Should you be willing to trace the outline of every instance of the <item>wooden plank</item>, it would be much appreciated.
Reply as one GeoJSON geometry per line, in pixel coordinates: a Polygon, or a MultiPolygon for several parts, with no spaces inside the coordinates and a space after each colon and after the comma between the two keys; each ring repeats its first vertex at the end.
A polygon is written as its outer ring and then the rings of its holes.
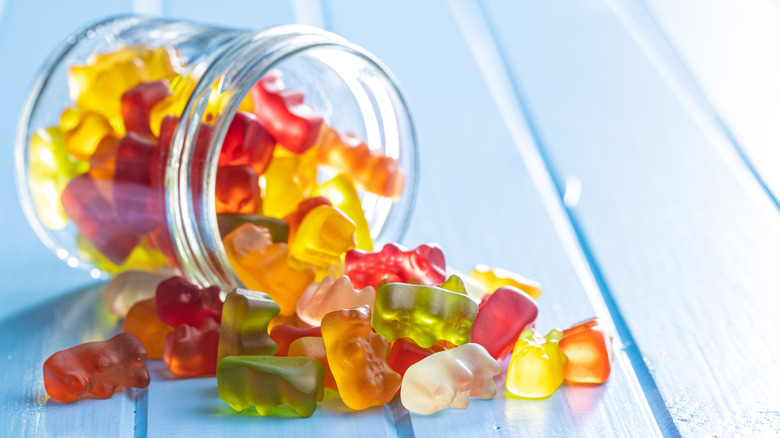
{"type": "Polygon", "coordinates": [[[502,3],[489,1],[485,7],[517,87],[517,92],[556,178],[560,194],[564,194],[567,180],[581,183],[581,195],[570,211],[580,234],[626,320],[645,358],[678,429],[685,435],[748,435],[780,430],[779,382],[772,373],[780,364],[780,340],[774,336],[780,272],[780,220],[770,200],[753,184],[746,184],[737,163],[727,162],[711,143],[724,140],[702,126],[607,4],[592,1],[563,5],[551,3],[502,3]]]}
{"type": "Polygon", "coordinates": [[[776,171],[780,163],[780,150],[776,146],[780,140],[780,130],[775,122],[780,116],[780,85],[776,79],[780,73],[780,4],[771,0],[750,0],[737,3],[725,2],[690,1],[683,3],[664,0],[642,0],[645,8],[639,7],[635,15],[648,15],[649,23],[641,29],[646,34],[652,34],[654,28],[661,29],[666,38],[652,40],[654,48],[668,43],[674,52],[663,60],[670,64],[681,63],[680,76],[690,76],[695,82],[692,92],[700,91],[706,97],[705,108],[711,106],[718,121],[722,121],[726,129],[773,196],[776,204],[780,194],[780,174],[776,171]]]}
{"type": "MultiPolygon", "coordinates": [[[[478,262],[505,267],[541,281],[546,290],[540,301],[540,319],[537,325],[543,331],[567,325],[593,315],[597,312],[587,295],[538,192],[513,144],[513,140],[461,34],[446,4],[439,2],[389,4],[339,1],[326,3],[325,14],[329,28],[378,55],[397,76],[407,94],[419,135],[422,169],[420,191],[410,230],[405,240],[408,247],[431,240],[442,244],[450,265],[465,271],[478,262]]],[[[657,433],[656,426],[623,351],[619,351],[614,374],[608,383],[601,387],[565,387],[547,400],[537,401],[508,399],[502,385],[498,398],[493,401],[475,401],[464,411],[450,409],[431,416],[409,415],[414,434],[421,436],[448,436],[454,433],[469,435],[586,435],[594,436],[657,433]]]]}

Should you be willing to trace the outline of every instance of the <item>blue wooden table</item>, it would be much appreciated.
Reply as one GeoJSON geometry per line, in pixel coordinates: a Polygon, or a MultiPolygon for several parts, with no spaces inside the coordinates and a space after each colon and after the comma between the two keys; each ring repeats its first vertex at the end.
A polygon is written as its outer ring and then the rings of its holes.
{"type": "Polygon", "coordinates": [[[780,3],[769,0],[714,1],[701,0],[455,1],[259,1],[113,0],[66,2],[0,0],[0,82],[4,87],[0,108],[2,225],[0,311],[0,427],[1,436],[340,436],[541,436],[764,435],[780,432],[780,154],[780,3]],[[351,413],[336,399],[326,399],[311,419],[268,418],[236,413],[219,401],[214,379],[174,379],[159,361],[151,362],[152,383],[146,390],[126,390],[109,400],[88,400],[66,405],[46,399],[40,368],[48,355],[81,342],[104,339],[117,331],[117,323],[100,299],[101,287],[86,272],[70,269],[38,241],[24,218],[15,193],[12,148],[18,112],[33,75],[52,48],[77,27],[106,16],[130,11],[254,29],[295,22],[317,25],[340,34],[376,54],[394,71],[406,91],[417,125],[421,149],[421,186],[406,245],[435,241],[444,247],[449,264],[463,272],[478,263],[504,267],[542,282],[539,328],[544,331],[597,315],[606,321],[615,335],[617,351],[612,378],[602,387],[563,387],[547,400],[535,401],[509,398],[502,390],[493,401],[474,401],[467,410],[450,409],[431,416],[410,414],[397,404],[351,413]]]}

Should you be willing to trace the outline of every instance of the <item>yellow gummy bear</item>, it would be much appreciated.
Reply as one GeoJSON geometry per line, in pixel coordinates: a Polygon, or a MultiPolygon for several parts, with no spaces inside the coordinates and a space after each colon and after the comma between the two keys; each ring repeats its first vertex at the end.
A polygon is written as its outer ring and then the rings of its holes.
{"type": "Polygon", "coordinates": [[[299,203],[305,199],[313,189],[316,182],[317,174],[316,148],[312,148],[300,155],[294,154],[281,147],[276,147],[270,164],[263,175],[264,190],[263,197],[263,215],[268,216],[282,218],[296,209],[299,203]]]}
{"type": "Polygon", "coordinates": [[[151,247],[146,240],[146,238],[142,238],[138,245],[132,250],[127,258],[121,265],[117,265],[111,262],[104,256],[85,238],[81,234],[77,234],[76,238],[76,242],[79,253],[83,259],[91,263],[96,268],[114,275],[126,271],[139,269],[143,271],[164,273],[173,275],[167,259],[163,253],[158,250],[151,247]]]}
{"type": "Polygon", "coordinates": [[[72,106],[64,110],[60,118],[60,127],[66,148],[70,155],[79,160],[86,161],[93,155],[99,144],[105,137],[110,136],[120,137],[125,133],[116,131],[105,117],[99,113],[77,106],[72,106]]]}
{"type": "Polygon", "coordinates": [[[529,328],[522,331],[514,347],[507,375],[506,386],[511,393],[518,396],[530,398],[542,398],[550,396],[564,381],[563,370],[567,362],[567,357],[560,352],[558,344],[564,334],[558,330],[552,330],[547,336],[543,337],[537,334],[534,329],[529,328]]]}
{"type": "Polygon", "coordinates": [[[356,235],[357,249],[369,252],[373,252],[373,243],[371,237],[370,230],[357,192],[353,181],[347,174],[339,174],[334,178],[316,186],[311,193],[311,197],[323,196],[327,197],[331,202],[335,206],[345,213],[355,224],[357,228],[356,235]]]}
{"type": "Polygon", "coordinates": [[[504,286],[510,286],[515,287],[525,292],[535,300],[541,295],[541,286],[536,282],[509,271],[498,268],[492,268],[481,264],[474,267],[469,276],[481,284],[486,290],[488,294],[492,293],[497,289],[504,286]]]}
{"type": "Polygon", "coordinates": [[[88,170],[88,163],[81,161],[74,161],[69,157],[59,128],[54,127],[39,129],[32,135],[29,142],[28,181],[31,195],[39,218],[45,227],[56,230],[64,228],[68,218],[60,202],[60,196],[71,178],[88,170]]]}
{"type": "Polygon", "coordinates": [[[173,78],[183,70],[183,64],[175,50],[166,47],[150,48],[142,46],[131,46],[121,48],[113,52],[91,56],[86,65],[75,65],[70,68],[68,81],[71,99],[85,108],[103,115],[117,132],[122,134],[124,130],[121,112],[121,96],[128,90],[141,82],[173,78]]]}
{"type": "Polygon", "coordinates": [[[296,259],[317,266],[328,266],[340,262],[343,254],[355,247],[355,235],[356,227],[354,222],[336,207],[322,205],[311,210],[300,224],[290,248],[290,255],[296,259]]]}

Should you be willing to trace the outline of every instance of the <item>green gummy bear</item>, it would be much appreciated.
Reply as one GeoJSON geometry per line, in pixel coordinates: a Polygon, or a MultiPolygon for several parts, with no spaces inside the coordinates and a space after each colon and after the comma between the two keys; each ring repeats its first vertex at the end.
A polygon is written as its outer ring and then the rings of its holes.
{"type": "Polygon", "coordinates": [[[227,236],[229,233],[245,223],[251,223],[257,226],[268,229],[273,243],[288,243],[289,225],[284,220],[276,218],[252,214],[236,213],[222,213],[217,215],[218,228],[222,237],[227,236]]]}
{"type": "Polygon", "coordinates": [[[398,283],[388,283],[377,291],[376,299],[372,323],[375,331],[391,341],[403,337],[412,338],[420,347],[429,348],[438,340],[445,340],[460,345],[470,342],[472,328],[479,306],[467,295],[446,290],[438,287],[398,283]]]}
{"type": "Polygon", "coordinates": [[[217,363],[227,356],[250,355],[272,355],[277,352],[278,346],[268,334],[268,326],[270,322],[280,311],[280,307],[265,293],[236,288],[228,292],[223,305],[217,363]]]}
{"type": "Polygon", "coordinates": [[[450,275],[445,282],[438,286],[438,287],[449,291],[467,295],[466,287],[463,281],[459,276],[455,275],[450,275]]]}
{"type": "Polygon", "coordinates": [[[316,409],[317,402],[323,398],[325,368],[317,358],[304,357],[242,356],[229,356],[220,362],[217,369],[217,381],[220,398],[238,412],[254,405],[259,415],[268,416],[276,407],[287,406],[302,417],[310,417],[316,409]]]}

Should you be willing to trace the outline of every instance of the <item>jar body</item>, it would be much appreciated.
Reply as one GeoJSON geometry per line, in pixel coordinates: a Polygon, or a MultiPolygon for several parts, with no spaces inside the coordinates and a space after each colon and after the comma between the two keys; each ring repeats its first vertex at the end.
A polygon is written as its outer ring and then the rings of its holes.
{"type": "Polygon", "coordinates": [[[109,19],[73,35],[52,55],[34,84],[21,117],[17,139],[17,178],[21,201],[30,222],[42,241],[71,266],[89,269],[95,278],[129,269],[178,272],[196,282],[229,287],[241,285],[227,260],[217,222],[217,212],[269,213],[280,218],[294,210],[300,200],[314,194],[314,187],[344,170],[329,167],[317,150],[327,132],[351,133],[377,155],[394,160],[403,179],[392,194],[373,188],[379,175],[363,175],[366,187],[358,192],[372,237],[380,241],[400,240],[411,213],[417,181],[417,153],[412,123],[406,104],[391,74],[373,56],[330,33],[304,26],[282,26],[259,32],[224,29],[184,22],[128,16],[109,19]],[[257,170],[258,206],[225,207],[220,192],[221,153],[239,112],[262,113],[250,92],[270,72],[280,75],[287,90],[301,90],[293,99],[300,98],[322,118],[322,128],[312,135],[306,152],[291,153],[277,144],[266,168],[257,170]],[[275,197],[273,174],[284,173],[298,184],[295,196],[275,197]],[[300,175],[305,160],[313,171],[300,175]],[[284,164],[299,163],[287,170],[284,164]]]}

